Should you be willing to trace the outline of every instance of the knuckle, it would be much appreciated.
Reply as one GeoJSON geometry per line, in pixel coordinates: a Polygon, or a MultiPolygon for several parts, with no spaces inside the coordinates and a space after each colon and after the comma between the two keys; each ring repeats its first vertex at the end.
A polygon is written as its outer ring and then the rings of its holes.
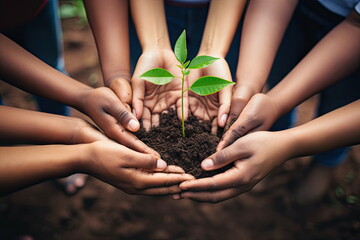
{"type": "Polygon", "coordinates": [[[145,183],[136,180],[136,181],[133,182],[133,186],[135,190],[139,191],[145,189],[146,187],[145,183]]]}
{"type": "MultiPolygon", "coordinates": [[[[227,151],[228,150],[223,149],[223,150],[218,152],[214,160],[216,164],[221,165],[225,164],[227,161],[229,155],[227,151]]],[[[212,184],[215,184],[215,181],[212,181],[212,184]]]]}
{"type": "Polygon", "coordinates": [[[211,193],[210,203],[215,204],[219,202],[220,201],[217,196],[213,193],[211,193]]]}
{"type": "Polygon", "coordinates": [[[128,112],[124,109],[119,109],[117,113],[117,116],[116,116],[119,122],[123,123],[128,121],[130,118],[130,116],[128,112]]]}
{"type": "Polygon", "coordinates": [[[157,160],[152,157],[152,156],[147,154],[144,158],[145,158],[145,160],[146,166],[150,168],[151,169],[152,169],[156,168],[157,164],[157,160]]]}

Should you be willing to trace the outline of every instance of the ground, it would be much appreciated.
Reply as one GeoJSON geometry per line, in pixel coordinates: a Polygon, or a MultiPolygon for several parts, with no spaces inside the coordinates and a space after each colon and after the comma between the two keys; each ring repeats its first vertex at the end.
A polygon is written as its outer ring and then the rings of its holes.
{"type": "MultiPolygon", "coordinates": [[[[95,239],[185,239],[240,239],[245,240],[290,239],[360,239],[360,205],[359,201],[360,171],[360,150],[358,146],[353,148],[346,162],[335,169],[332,179],[332,184],[322,202],[310,207],[300,207],[293,202],[293,191],[311,159],[307,158],[291,160],[267,177],[264,182],[248,193],[218,204],[201,204],[185,200],[176,201],[168,197],[149,197],[128,195],[117,189],[96,179],[90,178],[86,186],[78,194],[69,197],[55,187],[52,181],[45,182],[0,199],[0,239],[13,239],[22,234],[28,234],[39,240],[82,239],[90,240],[95,239]]],[[[101,85],[97,55],[92,36],[88,27],[79,29],[72,19],[64,22],[64,40],[66,68],[72,77],[92,86],[101,85]]],[[[6,103],[10,105],[30,109],[36,108],[30,95],[1,82],[0,89],[6,103]]],[[[311,118],[313,108],[316,103],[316,97],[301,105],[299,123],[307,121],[311,118]]],[[[78,112],[73,111],[73,115],[82,116],[78,112]]]]}

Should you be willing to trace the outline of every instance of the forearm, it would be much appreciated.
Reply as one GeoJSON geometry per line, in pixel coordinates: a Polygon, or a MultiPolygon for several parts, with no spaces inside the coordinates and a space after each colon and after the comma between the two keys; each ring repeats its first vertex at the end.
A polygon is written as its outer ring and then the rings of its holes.
{"type": "Polygon", "coordinates": [[[95,39],[99,55],[101,67],[105,85],[109,87],[114,79],[119,78],[124,78],[130,81],[130,64],[128,20],[128,0],[108,0],[104,1],[92,0],[85,0],[88,19],[95,39]]]}
{"type": "Polygon", "coordinates": [[[32,111],[20,109],[4,106],[0,106],[0,144],[6,145],[24,143],[60,143],[69,144],[73,143],[75,136],[82,127],[88,126],[85,121],[75,118],[32,111]]]}
{"type": "Polygon", "coordinates": [[[250,0],[248,6],[243,26],[240,46],[239,59],[237,70],[237,84],[240,86],[246,87],[255,93],[261,92],[269,75],[275,56],[289,22],[297,5],[298,0],[280,0],[274,1],[250,0]]]}
{"type": "Polygon", "coordinates": [[[168,34],[166,20],[165,15],[164,4],[162,0],[131,0],[130,3],[132,16],[136,29],[137,33],[143,52],[149,49],[158,48],[164,48],[171,49],[171,46],[168,34]]]}
{"type": "Polygon", "coordinates": [[[81,93],[91,89],[90,87],[75,80],[56,70],[43,62],[0,33],[0,78],[3,80],[8,82],[13,85],[30,92],[77,108],[79,103],[81,93]]]}
{"type": "Polygon", "coordinates": [[[360,27],[350,19],[346,19],[321,40],[299,64],[275,87],[267,94],[275,99],[279,106],[279,112],[280,116],[289,111],[294,107],[309,97],[330,85],[340,80],[359,68],[360,64],[360,46],[359,42],[360,36],[360,27]]]}
{"type": "Polygon", "coordinates": [[[360,100],[357,101],[331,112],[309,122],[302,125],[285,131],[287,135],[291,135],[293,142],[293,157],[311,155],[340,147],[359,144],[360,142],[360,100]]]}
{"type": "Polygon", "coordinates": [[[62,177],[69,175],[77,171],[79,162],[86,158],[87,147],[86,143],[81,145],[72,145],[68,146],[60,145],[36,146],[8,147],[0,147],[0,195],[5,195],[48,179],[62,177]]]}
{"type": "Polygon", "coordinates": [[[199,52],[199,55],[208,55],[225,58],[231,44],[233,37],[238,26],[239,21],[245,6],[246,2],[245,0],[236,1],[230,0],[212,0],[210,6],[205,28],[199,52]]]}

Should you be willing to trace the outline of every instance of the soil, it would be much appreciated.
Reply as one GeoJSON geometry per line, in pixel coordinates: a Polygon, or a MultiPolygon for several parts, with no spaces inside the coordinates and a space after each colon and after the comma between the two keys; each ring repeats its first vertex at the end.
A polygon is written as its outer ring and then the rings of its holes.
{"type": "MultiPolygon", "coordinates": [[[[84,188],[74,196],[68,196],[55,187],[51,180],[9,195],[0,199],[0,240],[11,240],[22,234],[29,234],[37,240],[75,240],[79,239],[94,240],[98,239],[113,240],[184,240],[210,240],[214,239],[235,240],[300,240],[304,239],[315,240],[351,240],[360,239],[360,146],[353,146],[345,162],[334,169],[329,186],[323,199],[312,206],[301,207],[293,203],[293,193],[309,165],[311,158],[300,158],[291,160],[268,176],[251,191],[219,204],[201,204],[187,200],[175,201],[168,197],[155,197],[133,196],[91,177],[84,188]]],[[[101,80],[95,46],[89,28],[78,28],[75,20],[63,21],[66,69],[72,77],[93,87],[100,86],[101,80]]],[[[6,104],[27,109],[36,109],[36,105],[31,95],[10,86],[0,81],[0,90],[6,104]]],[[[299,107],[299,125],[311,119],[316,105],[316,98],[312,98],[299,107]]],[[[73,109],[71,115],[89,119],[73,109]]]]}
{"type": "Polygon", "coordinates": [[[170,109],[167,113],[160,114],[160,121],[159,126],[152,127],[148,133],[143,129],[136,133],[136,136],[149,146],[160,153],[161,157],[170,165],[176,165],[181,167],[185,172],[190,174],[197,178],[208,177],[224,171],[227,167],[214,171],[203,171],[200,166],[201,161],[215,152],[216,147],[219,142],[222,131],[218,131],[218,135],[210,134],[211,123],[207,121],[200,121],[191,115],[185,123],[186,136],[184,138],[181,133],[181,122],[178,118],[174,110],[170,109]]]}

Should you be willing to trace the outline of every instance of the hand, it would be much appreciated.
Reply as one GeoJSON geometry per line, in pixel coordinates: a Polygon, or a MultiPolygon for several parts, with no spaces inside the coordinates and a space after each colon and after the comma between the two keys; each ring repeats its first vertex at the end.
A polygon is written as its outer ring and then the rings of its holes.
{"type": "Polygon", "coordinates": [[[265,94],[260,93],[253,96],[244,109],[241,113],[239,117],[226,132],[223,136],[220,142],[217,147],[217,151],[222,149],[231,144],[239,138],[250,132],[265,130],[268,130],[279,116],[278,111],[278,105],[274,99],[265,94]]]}
{"type": "Polygon", "coordinates": [[[157,153],[142,142],[132,134],[125,129],[132,131],[137,131],[140,126],[138,121],[135,117],[124,105],[114,93],[108,88],[102,87],[100,88],[87,90],[80,94],[80,105],[79,109],[89,116],[106,135],[108,137],[135,150],[146,153],[149,153],[159,155],[157,153]]]}
{"type": "Polygon", "coordinates": [[[67,118],[71,120],[72,120],[72,126],[74,129],[73,133],[69,142],[69,144],[73,144],[90,143],[97,141],[105,140],[109,140],[104,134],[100,132],[97,128],[86,121],[80,118],[66,117],[67,118]]]}
{"type": "Polygon", "coordinates": [[[168,194],[179,193],[181,190],[178,185],[184,181],[194,179],[191,175],[186,174],[178,168],[172,169],[166,165],[166,163],[158,157],[153,155],[136,152],[112,141],[100,141],[89,144],[90,150],[84,160],[80,165],[79,169],[85,169],[85,173],[89,174],[122,190],[130,194],[155,195],[164,195],[168,194]],[[170,171],[175,171],[178,173],[167,173],[170,171]]]}
{"type": "Polygon", "coordinates": [[[239,116],[243,110],[244,108],[251,98],[251,97],[257,93],[253,88],[246,86],[239,84],[241,83],[236,83],[233,89],[232,97],[231,100],[231,104],[230,113],[225,126],[225,131],[227,131],[230,127],[236,120],[239,116]]]}
{"type": "MultiPolygon", "coordinates": [[[[133,94],[133,98],[132,105],[137,119],[142,119],[143,127],[148,130],[152,125],[158,125],[159,120],[159,116],[163,111],[167,110],[171,107],[176,106],[177,113],[180,119],[181,117],[181,79],[175,79],[168,84],[159,86],[138,78],[141,74],[153,68],[163,68],[169,71],[175,76],[180,77],[181,75],[181,71],[177,66],[179,63],[171,49],[153,49],[145,52],[141,55],[136,66],[132,80],[133,94]]],[[[184,101],[184,111],[185,119],[187,116],[187,111],[188,107],[187,100],[185,96],[184,101]]]]}
{"type": "MultiPolygon", "coordinates": [[[[206,96],[200,96],[196,94],[189,90],[188,96],[189,100],[189,107],[191,114],[202,120],[208,121],[212,121],[212,132],[216,133],[218,127],[224,127],[230,110],[230,106],[232,86],[229,86],[216,93],[206,96]]],[[[191,70],[191,72],[187,79],[189,86],[200,77],[209,75],[219,77],[231,81],[232,79],[230,70],[228,65],[225,59],[221,58],[205,68],[196,70],[191,70]]]]}
{"type": "Polygon", "coordinates": [[[290,135],[282,132],[258,132],[249,134],[238,140],[228,147],[212,155],[207,159],[203,161],[201,165],[204,170],[212,170],[217,169],[233,162],[234,166],[228,170],[212,177],[187,181],[180,184],[180,188],[185,192],[174,196],[175,199],[183,198],[201,202],[206,202],[217,203],[231,198],[250,190],[262,179],[276,167],[280,165],[286,160],[292,158],[296,144],[292,143],[290,135]]]}
{"type": "Polygon", "coordinates": [[[109,87],[117,96],[126,108],[130,111],[131,111],[131,107],[132,95],[132,91],[130,83],[130,78],[126,76],[122,76],[124,77],[118,77],[112,80],[110,85],[109,87]]]}

